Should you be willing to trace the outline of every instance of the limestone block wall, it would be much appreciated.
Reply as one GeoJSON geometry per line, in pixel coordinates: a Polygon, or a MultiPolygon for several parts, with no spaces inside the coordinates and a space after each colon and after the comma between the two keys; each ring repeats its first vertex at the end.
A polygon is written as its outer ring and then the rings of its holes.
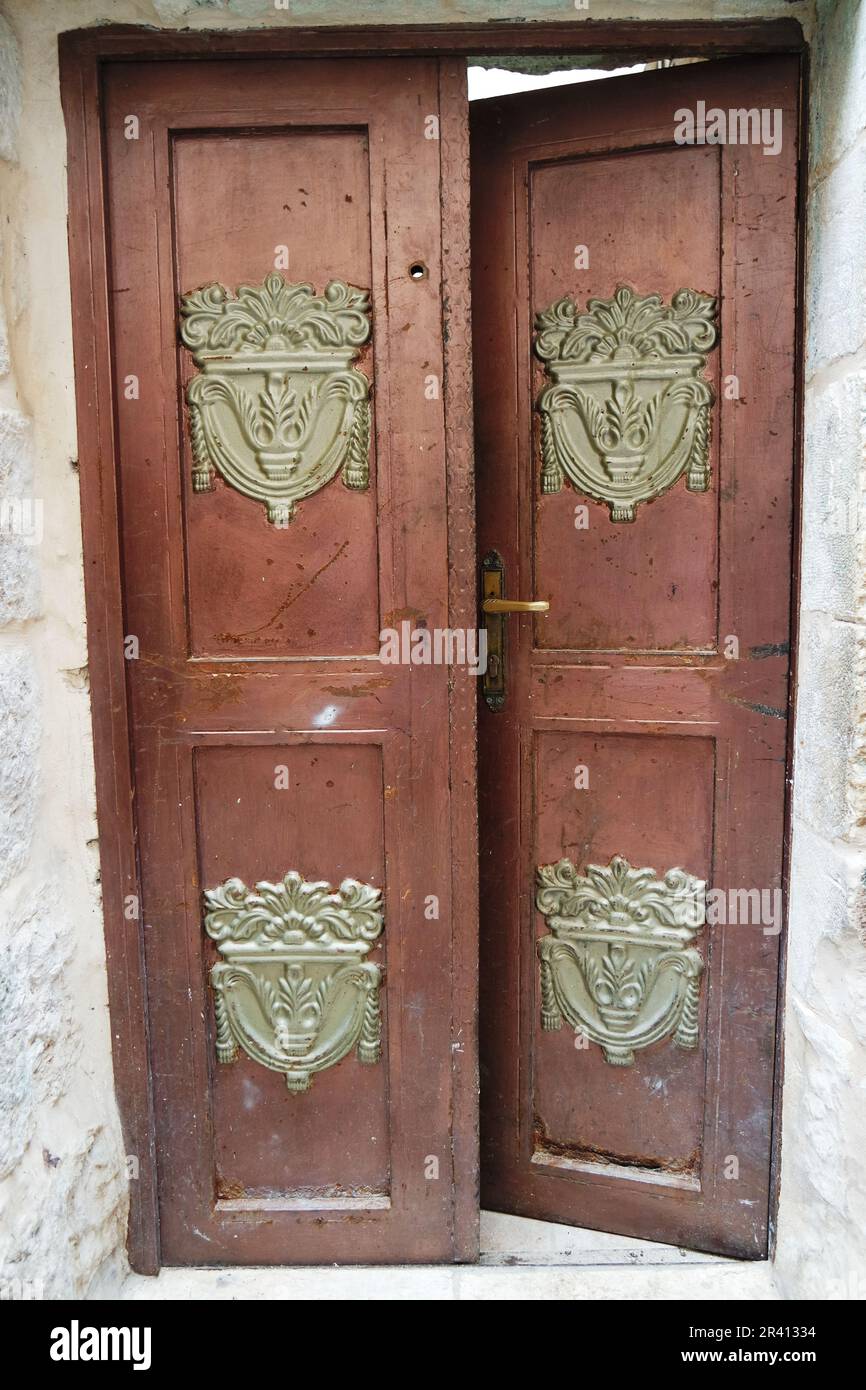
{"type": "Polygon", "coordinates": [[[808,197],[807,314],[802,581],[793,812],[781,1195],[776,1277],[784,1294],[795,1297],[866,1299],[866,782],[866,278],[866,7],[857,0],[820,0],[812,60],[811,153],[808,197]]]}
{"type": "Polygon", "coordinates": [[[3,314],[0,335],[0,990],[0,1295],[60,1297],[82,1291],[119,1266],[125,1223],[126,1171],[113,1092],[99,889],[83,601],[64,204],[64,152],[52,46],[25,62],[14,23],[0,20],[0,276],[3,314]]]}

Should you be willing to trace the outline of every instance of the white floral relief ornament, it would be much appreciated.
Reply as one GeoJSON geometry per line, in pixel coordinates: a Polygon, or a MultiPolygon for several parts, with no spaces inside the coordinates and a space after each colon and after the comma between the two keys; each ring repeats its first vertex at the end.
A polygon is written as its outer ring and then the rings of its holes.
{"type": "Polygon", "coordinates": [[[712,387],[703,377],[708,353],[717,342],[716,298],[690,289],[678,289],[667,306],[658,294],[640,296],[627,286],[619,286],[611,299],[589,299],[586,313],[579,312],[572,297],[564,297],[536,316],[535,352],[544,364],[548,381],[536,404],[541,416],[542,493],[558,492],[567,477],[579,492],[608,506],[613,522],[634,522],[638,504],[654,499],[672,487],[684,472],[688,491],[703,492],[709,488],[712,387]]]}
{"type": "Polygon", "coordinates": [[[634,869],[624,857],[614,855],[608,866],[588,865],[583,875],[568,858],[538,868],[536,904],[551,933],[538,939],[542,1028],[549,1031],[561,1028],[563,1017],[576,1030],[601,1046],[606,1062],[618,1066],[632,1066],[635,1052],[671,1036],[680,1048],[695,1049],[698,1042],[700,982],[705,964],[693,943],[705,920],[705,882],[678,867],[670,869],[660,879],[653,868],[634,869]]]}
{"type": "Polygon", "coordinates": [[[376,1064],[381,1054],[380,967],[364,959],[383,930],[382,893],[372,886],[347,877],[336,890],[327,882],[306,880],[293,869],[277,884],[262,880],[251,890],[237,877],[205,892],[205,929],[223,957],[212,966],[210,977],[214,995],[217,1059],[225,1064],[236,1061],[240,1048],[262,1066],[282,1074],[291,1093],[308,1091],[313,1075],[338,1063],[355,1047],[360,1063],[376,1064]]]}
{"type": "Polygon", "coordinates": [[[259,285],[241,285],[235,297],[221,284],[210,285],[182,297],[180,335],[199,369],[187,389],[193,459],[193,487],[198,493],[211,490],[216,473],[240,492],[265,504],[269,521],[284,527],[294,518],[298,503],[329,483],[341,469],[344,485],[356,491],[369,487],[370,381],[354,364],[371,331],[369,293],[337,280],[331,281],[320,296],[309,283],[290,283],[274,271],[259,285]]]}

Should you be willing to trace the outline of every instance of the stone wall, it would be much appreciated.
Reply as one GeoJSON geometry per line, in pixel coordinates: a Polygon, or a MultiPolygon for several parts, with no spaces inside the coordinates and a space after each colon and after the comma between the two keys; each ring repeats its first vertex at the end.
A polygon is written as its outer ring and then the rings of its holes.
{"type": "Polygon", "coordinates": [[[776,1276],[786,1296],[866,1299],[866,783],[866,492],[866,7],[855,0],[821,0],[812,61],[811,169],[808,203],[807,314],[803,544],[786,1030],[786,1061],[782,1137],[782,1182],[776,1276]]]}
{"type": "Polygon", "coordinates": [[[71,368],[70,318],[65,260],[64,153],[52,43],[36,61],[23,62],[14,19],[0,21],[0,157],[2,324],[0,335],[0,516],[0,1292],[55,1297],[83,1291],[119,1267],[127,1201],[125,1167],[113,1092],[98,878],[71,368]]]}

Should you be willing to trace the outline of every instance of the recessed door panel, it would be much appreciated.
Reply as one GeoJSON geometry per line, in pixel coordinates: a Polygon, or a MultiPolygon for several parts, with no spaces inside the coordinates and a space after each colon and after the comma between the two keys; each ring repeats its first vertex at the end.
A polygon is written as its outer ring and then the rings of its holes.
{"type": "MultiPolygon", "coordinates": [[[[369,655],[379,648],[375,446],[370,451],[371,484],[363,493],[336,486],[305,499],[293,521],[290,554],[283,537],[241,493],[218,480],[213,493],[194,498],[190,431],[183,436],[186,551],[189,591],[190,651],[197,656],[260,656],[369,655]]],[[[372,285],[372,212],[367,129],[293,127],[282,131],[255,133],[177,133],[172,142],[177,294],[181,295],[217,281],[232,289],[257,282],[277,264],[288,283],[310,282],[318,291],[335,278],[366,289],[372,285]]],[[[360,353],[360,369],[375,376],[375,333],[360,353]]],[[[185,388],[195,371],[189,353],[183,352],[180,373],[185,388]]]]}
{"type": "MultiPolygon", "coordinates": [[[[639,295],[659,294],[665,303],[684,285],[718,296],[720,280],[720,147],[676,148],[531,162],[528,168],[532,306],[540,312],[569,291],[582,308],[595,295],[610,293],[624,277],[639,295]],[[640,216],[623,220],[622,208],[640,208],[640,216]],[[695,208],[707,209],[696,234],[695,208]],[[577,268],[587,256],[591,267],[577,268]]],[[[714,484],[687,509],[679,506],[677,494],[662,496],[642,513],[640,526],[585,526],[588,499],[570,490],[571,506],[538,504],[535,550],[535,593],[558,595],[547,619],[536,627],[536,641],[542,649],[597,650],[706,650],[715,647],[718,576],[718,488],[714,484]],[[580,591],[580,604],[561,601],[564,596],[580,591]],[[586,583],[587,576],[605,576],[606,584],[586,583]],[[615,585],[616,604],[608,596],[615,585]]],[[[537,397],[544,384],[543,364],[535,358],[533,388],[537,397]]],[[[717,481],[718,434],[711,441],[711,477],[717,481]]],[[[710,355],[708,378],[717,386],[718,353],[710,355]]]]}
{"type": "MultiPolygon", "coordinates": [[[[616,734],[591,734],[547,729],[536,734],[534,751],[535,861],[544,866],[565,857],[577,865],[607,865],[618,855],[635,865],[672,866],[684,864],[706,881],[712,861],[712,799],[715,749],[712,739],[616,734]]],[[[567,1027],[545,1031],[537,1008],[533,1044],[533,1162],[567,1170],[575,1164],[607,1162],[654,1173],[695,1175],[703,1143],[703,1058],[699,1049],[671,1048],[668,1035],[651,1045],[633,1065],[611,1067],[600,1048],[567,1027]],[[575,1063],[579,1064],[580,1086],[575,1085],[575,1063]]],[[[712,944],[698,935],[696,945],[703,958],[712,944]]],[[[605,962],[612,958],[603,951],[599,987],[604,988],[605,962]]],[[[701,1002],[700,1033],[705,1034],[705,995],[701,1002]]],[[[542,916],[538,917],[539,941],[548,934],[542,916]]],[[[629,973],[637,983],[639,965],[629,973]]]]}
{"type": "MultiPolygon", "coordinates": [[[[315,875],[333,885],[351,877],[381,889],[385,884],[384,822],[369,809],[383,804],[384,770],[381,745],[322,739],[314,743],[256,745],[251,748],[204,747],[196,750],[194,761],[201,883],[211,887],[237,874],[247,885],[262,879],[275,884],[285,875],[287,847],[291,847],[292,865],[317,866],[315,875]],[[340,826],[339,837],[326,833],[332,823],[340,826]]],[[[262,1066],[240,1048],[236,1062],[212,1068],[212,1096],[217,1196],[220,1201],[249,1202],[261,1197],[300,1201],[341,1199],[358,1207],[390,1196],[390,1123],[388,1110],[387,1019],[383,1019],[383,1065],[363,1065],[355,1047],[341,1063],[312,1077],[309,1096],[287,1097],[285,1076],[262,1066]]],[[[387,968],[387,936],[384,932],[368,958],[384,972],[387,968]]],[[[204,964],[207,974],[220,957],[216,943],[208,942],[204,964]]],[[[209,1018],[209,1051],[216,1056],[213,1014],[209,1018]]]]}

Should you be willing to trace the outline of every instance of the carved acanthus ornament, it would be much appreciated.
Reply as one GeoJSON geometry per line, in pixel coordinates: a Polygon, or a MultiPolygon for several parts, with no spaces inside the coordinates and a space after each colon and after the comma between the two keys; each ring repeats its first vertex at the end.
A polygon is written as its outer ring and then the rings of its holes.
{"type": "Polygon", "coordinates": [[[187,387],[194,464],[192,485],[198,493],[212,489],[215,471],[240,492],[265,504],[270,522],[286,526],[295,515],[298,502],[325,486],[341,468],[344,485],[360,491],[369,487],[370,406],[368,378],[352,365],[370,334],[368,292],[332,280],[319,296],[310,284],[290,284],[274,271],[259,286],[242,285],[234,298],[224,286],[215,283],[185,296],[181,302],[181,338],[200,370],[187,387]]]}
{"type": "Polygon", "coordinates": [[[569,859],[538,868],[536,904],[552,933],[537,940],[541,974],[541,1017],[544,1030],[560,1029],[564,1017],[573,1028],[601,1046],[607,1063],[624,1066],[633,1064],[634,1052],[670,1036],[682,1048],[697,1047],[700,985],[704,962],[692,943],[705,921],[705,883],[680,868],[671,868],[660,880],[652,868],[633,869],[625,858],[615,856],[607,867],[589,865],[581,875],[569,859]]]}
{"type": "Polygon", "coordinates": [[[641,296],[621,285],[611,299],[590,299],[583,314],[568,296],[536,316],[535,352],[545,365],[548,382],[536,402],[542,419],[542,493],[558,492],[567,476],[579,492],[607,505],[613,522],[632,522],[638,504],[656,498],[686,473],[686,487],[695,493],[708,490],[712,387],[702,376],[707,354],[717,342],[715,297],[680,288],[666,306],[658,294],[641,296]]]}
{"type": "Polygon", "coordinates": [[[337,1063],[356,1046],[359,1060],[370,1065],[380,1060],[381,1026],[379,1002],[380,968],[364,959],[383,929],[381,890],[348,878],[336,890],[327,882],[309,882],[291,870],[281,883],[259,882],[253,891],[236,877],[205,893],[205,928],[224,958],[212,966],[210,979],[214,993],[217,1058],[224,1063],[236,1061],[239,1046],[258,1063],[285,1076],[289,1092],[307,1091],[313,1075],[337,1063]]]}

